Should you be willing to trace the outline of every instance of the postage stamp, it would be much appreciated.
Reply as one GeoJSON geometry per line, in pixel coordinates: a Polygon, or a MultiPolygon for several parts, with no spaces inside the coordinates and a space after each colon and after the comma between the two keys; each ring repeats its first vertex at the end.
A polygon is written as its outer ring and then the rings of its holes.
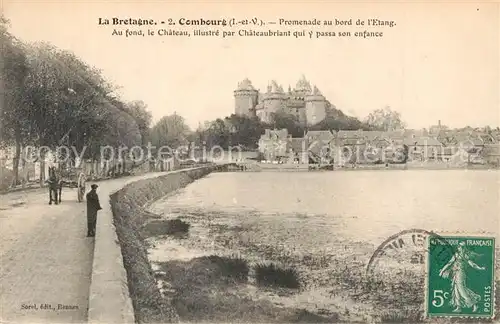
{"type": "Polygon", "coordinates": [[[427,259],[426,294],[425,304],[427,317],[460,317],[483,318],[493,318],[495,306],[495,259],[495,238],[483,236],[441,236],[437,237],[430,235],[427,240],[427,259]]]}

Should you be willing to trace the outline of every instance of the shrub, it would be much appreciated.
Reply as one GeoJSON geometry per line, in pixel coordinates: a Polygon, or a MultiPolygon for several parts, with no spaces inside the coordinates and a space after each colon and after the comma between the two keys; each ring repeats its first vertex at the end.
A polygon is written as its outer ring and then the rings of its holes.
{"type": "Polygon", "coordinates": [[[287,317],[285,321],[292,323],[334,323],[339,322],[339,316],[337,312],[327,317],[312,313],[305,309],[297,309],[293,315],[287,317]]]}
{"type": "Polygon", "coordinates": [[[422,322],[424,317],[423,312],[419,310],[405,309],[401,310],[400,309],[396,310],[389,311],[382,314],[380,319],[382,323],[399,323],[410,322],[415,323],[422,322]]]}
{"type": "Polygon", "coordinates": [[[288,288],[300,288],[299,280],[299,276],[297,271],[293,268],[289,268],[278,265],[274,263],[270,263],[268,264],[257,264],[255,267],[255,271],[256,281],[258,285],[263,286],[279,287],[288,288]]]}
{"type": "Polygon", "coordinates": [[[249,268],[248,264],[246,260],[240,257],[232,257],[211,255],[211,256],[206,257],[208,260],[217,265],[221,272],[221,275],[230,278],[234,279],[238,281],[247,281],[248,279],[249,268]]]}
{"type": "Polygon", "coordinates": [[[144,226],[143,230],[147,236],[168,235],[184,235],[189,232],[190,224],[179,219],[174,219],[172,220],[154,220],[148,223],[144,226]]]}

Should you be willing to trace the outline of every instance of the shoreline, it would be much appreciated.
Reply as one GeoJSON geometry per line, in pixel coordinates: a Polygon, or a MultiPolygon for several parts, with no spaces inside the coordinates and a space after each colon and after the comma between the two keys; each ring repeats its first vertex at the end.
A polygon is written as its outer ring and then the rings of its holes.
{"type": "Polygon", "coordinates": [[[342,166],[327,164],[322,165],[316,164],[279,164],[252,162],[233,162],[227,165],[229,171],[261,172],[272,171],[293,171],[306,172],[329,171],[364,171],[368,170],[373,171],[392,171],[396,170],[400,171],[415,170],[437,171],[438,170],[472,170],[500,171],[500,167],[496,167],[489,165],[471,165],[459,166],[437,163],[389,164],[387,167],[383,164],[376,165],[372,164],[358,164],[354,167],[350,166],[342,166]]]}
{"type": "Polygon", "coordinates": [[[323,250],[314,252],[301,237],[311,235],[311,231],[317,234],[322,229],[297,226],[284,233],[274,231],[284,226],[279,222],[303,222],[306,215],[291,215],[277,218],[278,223],[271,227],[268,219],[262,219],[262,213],[254,211],[259,218],[241,216],[241,212],[236,213],[197,208],[190,210],[171,208],[165,213],[153,206],[159,200],[174,194],[179,189],[202,177],[186,176],[181,172],[174,176],[150,180],[127,188],[119,195],[114,195],[114,217],[128,277],[129,288],[138,322],[235,322],[302,323],[307,322],[328,323],[352,321],[361,322],[417,322],[452,323],[449,319],[426,320],[422,318],[421,300],[422,278],[418,276],[408,276],[408,272],[391,272],[389,276],[367,277],[365,273],[366,260],[376,247],[358,242],[339,241],[339,250],[323,250]],[[264,263],[275,263],[282,271],[290,269],[298,273],[300,288],[273,287],[257,284],[258,266],[264,263]],[[294,254],[291,242],[304,245],[306,254],[294,254]]]}
{"type": "MultiPolygon", "coordinates": [[[[252,227],[248,221],[240,222],[241,213],[221,212],[205,209],[174,209],[161,216],[164,221],[179,219],[190,224],[189,233],[184,237],[180,238],[169,235],[152,235],[148,240],[152,244],[148,252],[150,261],[159,274],[167,298],[176,300],[176,296],[171,289],[199,290],[199,286],[191,284],[193,279],[179,278],[181,269],[171,272],[168,267],[180,267],[185,272],[195,271],[196,267],[209,267],[207,263],[196,264],[209,256],[235,257],[245,260],[251,269],[262,263],[273,263],[281,266],[294,268],[298,271],[301,284],[301,289],[262,287],[256,284],[255,272],[251,270],[248,280],[233,287],[221,282],[210,285],[212,293],[218,296],[221,301],[231,298],[235,300],[245,299],[247,305],[258,305],[264,301],[273,306],[293,312],[304,312],[319,323],[346,322],[413,322],[450,323],[448,319],[425,320],[422,307],[424,283],[424,268],[393,266],[379,268],[377,276],[367,276],[365,272],[366,261],[376,247],[366,242],[342,241],[341,246],[345,246],[348,250],[332,251],[311,251],[305,254],[297,253],[295,247],[286,242],[279,243],[284,237],[267,236],[270,240],[263,240],[262,231],[266,231],[266,224],[257,219],[252,227]]],[[[259,310],[267,314],[265,318],[259,317],[254,313],[245,315],[244,320],[254,322],[259,318],[266,322],[281,322],[274,318],[276,310],[272,312],[268,310],[259,310]]],[[[193,321],[213,322],[223,317],[220,313],[209,312],[206,317],[188,318],[193,321]]],[[[240,312],[244,307],[238,303],[232,303],[233,312],[240,312]]],[[[293,222],[293,215],[282,215],[287,223],[293,222]]],[[[305,322],[288,317],[287,322],[305,322]]],[[[200,295],[198,302],[204,306],[203,299],[200,295]]],[[[228,317],[233,321],[238,322],[239,318],[228,317]]],[[[190,300],[190,297],[184,296],[184,300],[190,300]]],[[[288,231],[286,236],[294,235],[288,231]]],[[[254,217],[242,217],[248,220],[254,217]]],[[[207,284],[200,277],[195,277],[207,284]]],[[[190,278],[192,274],[185,274],[190,278]]]]}
{"type": "Polygon", "coordinates": [[[144,238],[144,232],[143,227],[150,222],[158,218],[158,216],[145,210],[146,205],[211,173],[221,167],[214,165],[209,165],[203,167],[173,171],[165,175],[130,183],[110,196],[113,221],[122,255],[124,267],[126,271],[127,285],[134,310],[135,318],[138,323],[175,323],[179,321],[176,311],[171,302],[161,297],[154,273],[148,258],[147,249],[148,245],[144,238]]]}
{"type": "MultiPolygon", "coordinates": [[[[244,172],[271,172],[275,171],[306,172],[344,171],[352,172],[353,171],[404,171],[412,170],[433,171],[459,170],[470,171],[500,171],[500,166],[496,167],[485,165],[463,166],[453,166],[438,164],[416,165],[401,165],[391,164],[386,168],[384,164],[379,166],[358,164],[355,168],[349,167],[339,167],[334,165],[333,170],[320,169],[329,165],[324,165],[313,169],[309,169],[309,165],[305,164],[300,165],[290,164],[273,164],[236,162],[228,163],[229,164],[250,166],[251,167],[244,172]],[[265,170],[252,170],[251,166],[256,166],[260,167],[265,164],[265,170]]],[[[47,189],[47,185],[40,186],[38,182],[29,182],[25,187],[20,186],[4,190],[0,190],[0,195],[3,195],[16,192],[30,191],[38,189],[47,189]]],[[[102,181],[117,179],[127,177],[131,177],[134,175],[125,175],[119,177],[98,179],[94,180],[88,180],[89,183],[98,183],[102,181]]],[[[241,171],[243,170],[230,170],[224,172],[241,171]]],[[[197,166],[193,167],[203,167],[203,165],[197,166]]],[[[180,172],[181,169],[175,170],[180,172]]]]}

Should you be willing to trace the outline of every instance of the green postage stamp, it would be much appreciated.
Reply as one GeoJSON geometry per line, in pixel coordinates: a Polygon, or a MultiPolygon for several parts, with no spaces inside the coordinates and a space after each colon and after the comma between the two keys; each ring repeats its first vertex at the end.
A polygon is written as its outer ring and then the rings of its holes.
{"type": "Polygon", "coordinates": [[[428,237],[427,244],[428,255],[427,260],[426,293],[426,316],[431,317],[457,317],[490,318],[494,317],[495,301],[495,280],[494,276],[495,270],[495,239],[491,237],[445,236],[437,236],[428,237]]]}

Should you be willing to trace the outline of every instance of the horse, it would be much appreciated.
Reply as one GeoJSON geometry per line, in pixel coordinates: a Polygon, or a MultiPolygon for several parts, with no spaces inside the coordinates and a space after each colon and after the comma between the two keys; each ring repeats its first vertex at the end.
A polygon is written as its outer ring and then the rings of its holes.
{"type": "Polygon", "coordinates": [[[53,201],[54,201],[56,205],[61,202],[61,197],[63,181],[62,180],[59,176],[57,172],[55,167],[49,167],[48,172],[49,170],[49,178],[47,181],[49,184],[49,205],[51,205],[53,201]],[[53,196],[54,194],[54,198],[53,200],[53,196]]]}

